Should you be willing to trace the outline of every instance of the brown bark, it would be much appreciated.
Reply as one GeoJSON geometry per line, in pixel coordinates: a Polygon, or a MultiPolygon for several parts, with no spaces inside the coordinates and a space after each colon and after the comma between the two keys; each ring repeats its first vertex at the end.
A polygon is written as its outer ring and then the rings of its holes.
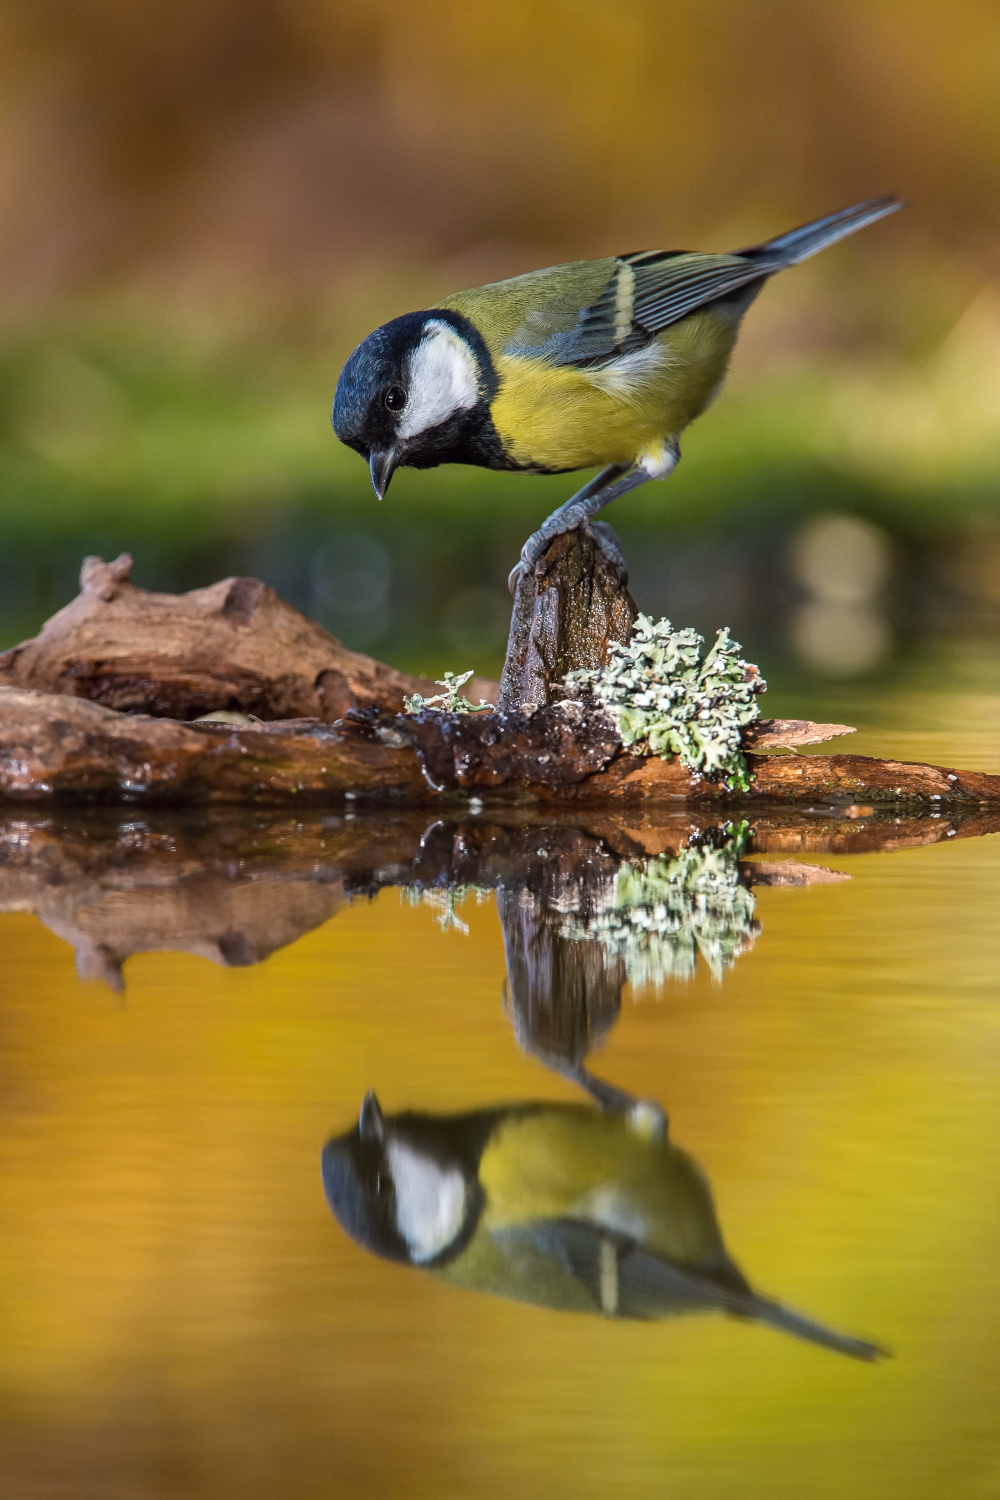
{"type": "Polygon", "coordinates": [[[589,527],[557,537],[534,569],[520,578],[516,592],[506,659],[496,703],[502,713],[544,706],[566,696],[562,681],[568,671],[596,667],[606,664],[609,643],[628,641],[638,611],[627,590],[624,569],[610,562],[600,549],[589,527]]]}
{"type": "MultiPolygon", "coordinates": [[[[746,758],[753,777],[746,801],[782,801],[821,804],[835,802],[863,809],[868,805],[899,801],[918,801],[936,806],[958,802],[1000,805],[1000,776],[851,755],[812,755],[762,756],[751,754],[746,758]]],[[[676,760],[623,756],[568,794],[574,797],[625,803],[659,802],[674,799],[718,802],[732,799],[721,784],[703,781],[693,776],[676,760]]]]}
{"type": "MultiPolygon", "coordinates": [[[[367,724],[333,726],[314,721],[289,721],[240,727],[121,714],[84,700],[0,687],[0,800],[25,801],[59,799],[173,803],[340,802],[353,796],[419,804],[450,793],[600,806],[606,803],[628,809],[681,801],[717,804],[733,800],[720,784],[699,780],[677,762],[623,755],[604,722],[582,713],[577,705],[546,708],[533,715],[403,716],[367,724]]],[[[1000,805],[1000,777],[856,756],[748,756],[754,779],[743,803],[797,802],[858,808],[911,800],[942,808],[956,803],[1000,805]]]]}
{"type": "MultiPolygon", "coordinates": [[[[199,803],[336,802],[360,796],[416,804],[451,794],[596,805],[606,802],[633,810],[677,801],[716,803],[732,800],[721,783],[702,781],[675,762],[624,754],[617,733],[599,709],[561,699],[565,672],[603,662],[610,641],[627,639],[636,612],[621,575],[587,529],[557,539],[540,565],[519,584],[501,696],[511,711],[468,715],[389,715],[412,690],[427,694],[433,686],[349,651],[255,580],[234,578],[183,596],[148,594],[128,582],[129,558],[84,563],[81,595],[45,625],[39,636],[0,656],[0,799],[199,803]],[[182,720],[222,710],[258,715],[265,723],[186,723],[182,720]]],[[[1000,777],[845,755],[776,757],[750,753],[750,803],[802,801],[855,807],[914,800],[935,804],[1000,803],[1000,777]]],[[[745,733],[746,749],[792,747],[851,732],[847,726],[761,719],[745,733]]],[[[476,680],[470,696],[487,696],[491,684],[476,680]]]]}
{"type": "Polygon", "coordinates": [[[260,725],[238,729],[224,725],[190,725],[171,719],[122,714],[81,699],[0,688],[0,799],[27,800],[61,798],[107,801],[198,803],[202,802],[241,803],[311,799],[340,802],[357,791],[418,801],[430,794],[412,751],[342,732],[313,720],[260,725]]]}
{"type": "MultiPolygon", "coordinates": [[[[111,563],[88,557],[81,568],[81,594],[47,622],[38,636],[0,654],[0,686],[26,688],[84,698],[118,710],[189,720],[217,710],[236,710],[268,721],[303,717],[332,722],[352,707],[375,705],[389,712],[400,712],[404,695],[440,691],[432,682],[403,673],[347,648],[254,578],[231,578],[180,596],[147,592],[130,583],[131,556],[124,554],[111,563]]],[[[497,684],[477,678],[468,686],[474,700],[496,698],[497,684]]]]}

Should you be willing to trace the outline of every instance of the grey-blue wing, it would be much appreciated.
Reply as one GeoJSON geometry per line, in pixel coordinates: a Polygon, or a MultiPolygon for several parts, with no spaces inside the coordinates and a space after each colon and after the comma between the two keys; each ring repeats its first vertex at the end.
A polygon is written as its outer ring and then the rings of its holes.
{"type": "Polygon", "coordinates": [[[595,367],[645,346],[663,330],[709,304],[720,302],[745,288],[755,291],[783,263],[762,258],[753,260],[740,256],[654,251],[619,257],[613,274],[598,299],[581,313],[577,326],[554,353],[554,363],[595,367]]]}
{"type": "Polygon", "coordinates": [[[508,1288],[505,1294],[551,1306],[580,1307],[579,1293],[584,1292],[584,1304],[605,1315],[640,1320],[652,1320],[687,1314],[717,1312],[754,1321],[853,1358],[871,1362],[886,1353],[879,1346],[843,1334],[753,1292],[736,1265],[723,1253],[709,1264],[685,1267],[646,1249],[632,1239],[588,1221],[565,1218],[540,1221],[492,1232],[493,1239],[511,1265],[520,1264],[523,1279],[518,1291],[508,1288]],[[548,1273],[539,1275],[544,1264],[548,1273]],[[571,1295],[570,1286],[580,1289],[571,1295]]]}
{"type": "Polygon", "coordinates": [[[597,300],[581,312],[575,328],[561,339],[550,355],[556,363],[595,367],[641,348],[668,327],[708,305],[724,303],[729,299],[733,316],[739,316],[769,276],[812,255],[903,207],[899,199],[887,194],[831,214],[749,249],[720,255],[671,251],[644,251],[618,256],[612,274],[597,300]]]}
{"type": "Polygon", "coordinates": [[[537,1221],[492,1230],[492,1238],[511,1263],[548,1263],[550,1270],[546,1280],[551,1285],[553,1272],[577,1285],[595,1311],[624,1318],[651,1319],[715,1310],[747,1312],[753,1295],[738,1269],[723,1256],[716,1265],[697,1269],[683,1267],[641,1248],[634,1240],[586,1220],[567,1218],[537,1221]]]}

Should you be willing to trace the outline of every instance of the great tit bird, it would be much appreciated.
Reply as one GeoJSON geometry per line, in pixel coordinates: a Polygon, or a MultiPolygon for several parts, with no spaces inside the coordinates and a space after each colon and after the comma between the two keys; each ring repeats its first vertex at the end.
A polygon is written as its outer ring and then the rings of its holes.
{"type": "Polygon", "coordinates": [[[427,468],[450,462],[546,474],[601,467],[600,473],[545,521],[526,544],[515,575],[537,562],[554,536],[587,522],[602,506],[651,479],[666,477],[678,463],[680,433],[709,405],[721,386],[743,315],[768,278],[904,206],[896,197],[883,196],[835,213],[759,245],[726,254],[650,250],[560,265],[454,294],[431,309],[399,316],[371,333],[350,356],[337,382],[332,421],[338,437],[368,460],[375,493],[381,500],[397,467],[427,468]]]}
{"type": "Polygon", "coordinates": [[[759,1322],[843,1354],[871,1362],[883,1352],[872,1344],[840,1334],[756,1294],[725,1250],[707,1180],[693,1160],[667,1140],[665,1115],[655,1102],[633,1100],[627,1109],[601,1111],[583,1104],[527,1103],[448,1116],[413,1113],[385,1116],[374,1094],[368,1092],[355,1129],[326,1143],[321,1160],[327,1202],[343,1229],[362,1247],[390,1260],[427,1269],[448,1283],[554,1309],[647,1320],[695,1312],[722,1312],[759,1322]]]}

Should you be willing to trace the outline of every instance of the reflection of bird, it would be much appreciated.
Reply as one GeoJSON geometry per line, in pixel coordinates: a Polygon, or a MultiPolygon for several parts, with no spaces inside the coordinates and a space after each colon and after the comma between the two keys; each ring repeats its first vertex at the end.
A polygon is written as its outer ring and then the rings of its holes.
{"type": "Polygon", "coordinates": [[[665,1117],[657,1104],[633,1101],[629,1109],[605,1114],[588,1106],[532,1103],[443,1117],[412,1113],[386,1117],[371,1092],[367,1094],[356,1129],[327,1143],[323,1155],[323,1181],[331,1208],[344,1229],[363,1247],[390,1259],[425,1267],[450,1282],[540,1306],[649,1320],[689,1312],[720,1311],[752,1319],[856,1358],[872,1360],[882,1352],[874,1346],[835,1332],[755,1294],[725,1250],[707,1181],[691,1158],[667,1141],[665,1117]]]}
{"type": "Polygon", "coordinates": [[[455,294],[434,309],[400,316],[370,334],[350,357],[338,381],[332,420],[338,436],[369,461],[375,491],[381,499],[397,466],[425,468],[452,461],[542,474],[601,466],[603,472],[555,513],[525,546],[522,564],[536,562],[552,537],[586,520],[605,504],[651,478],[664,478],[678,462],[680,432],[710,404],[724,377],[743,314],[767,279],[902,206],[896,198],[882,197],[836,213],[759,245],[729,254],[647,251],[566,264],[455,294]]]}

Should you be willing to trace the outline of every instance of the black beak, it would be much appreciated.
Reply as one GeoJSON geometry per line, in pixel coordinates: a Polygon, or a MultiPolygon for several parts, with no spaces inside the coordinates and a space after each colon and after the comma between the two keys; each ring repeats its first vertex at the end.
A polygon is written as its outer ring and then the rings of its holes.
{"type": "Polygon", "coordinates": [[[361,1140],[383,1141],[385,1136],[384,1119],[380,1105],[373,1091],[369,1091],[366,1095],[361,1108],[358,1128],[361,1140]]]}
{"type": "Polygon", "coordinates": [[[382,450],[372,449],[370,456],[370,471],[373,487],[379,502],[383,499],[397,464],[396,451],[392,448],[382,450]]]}

